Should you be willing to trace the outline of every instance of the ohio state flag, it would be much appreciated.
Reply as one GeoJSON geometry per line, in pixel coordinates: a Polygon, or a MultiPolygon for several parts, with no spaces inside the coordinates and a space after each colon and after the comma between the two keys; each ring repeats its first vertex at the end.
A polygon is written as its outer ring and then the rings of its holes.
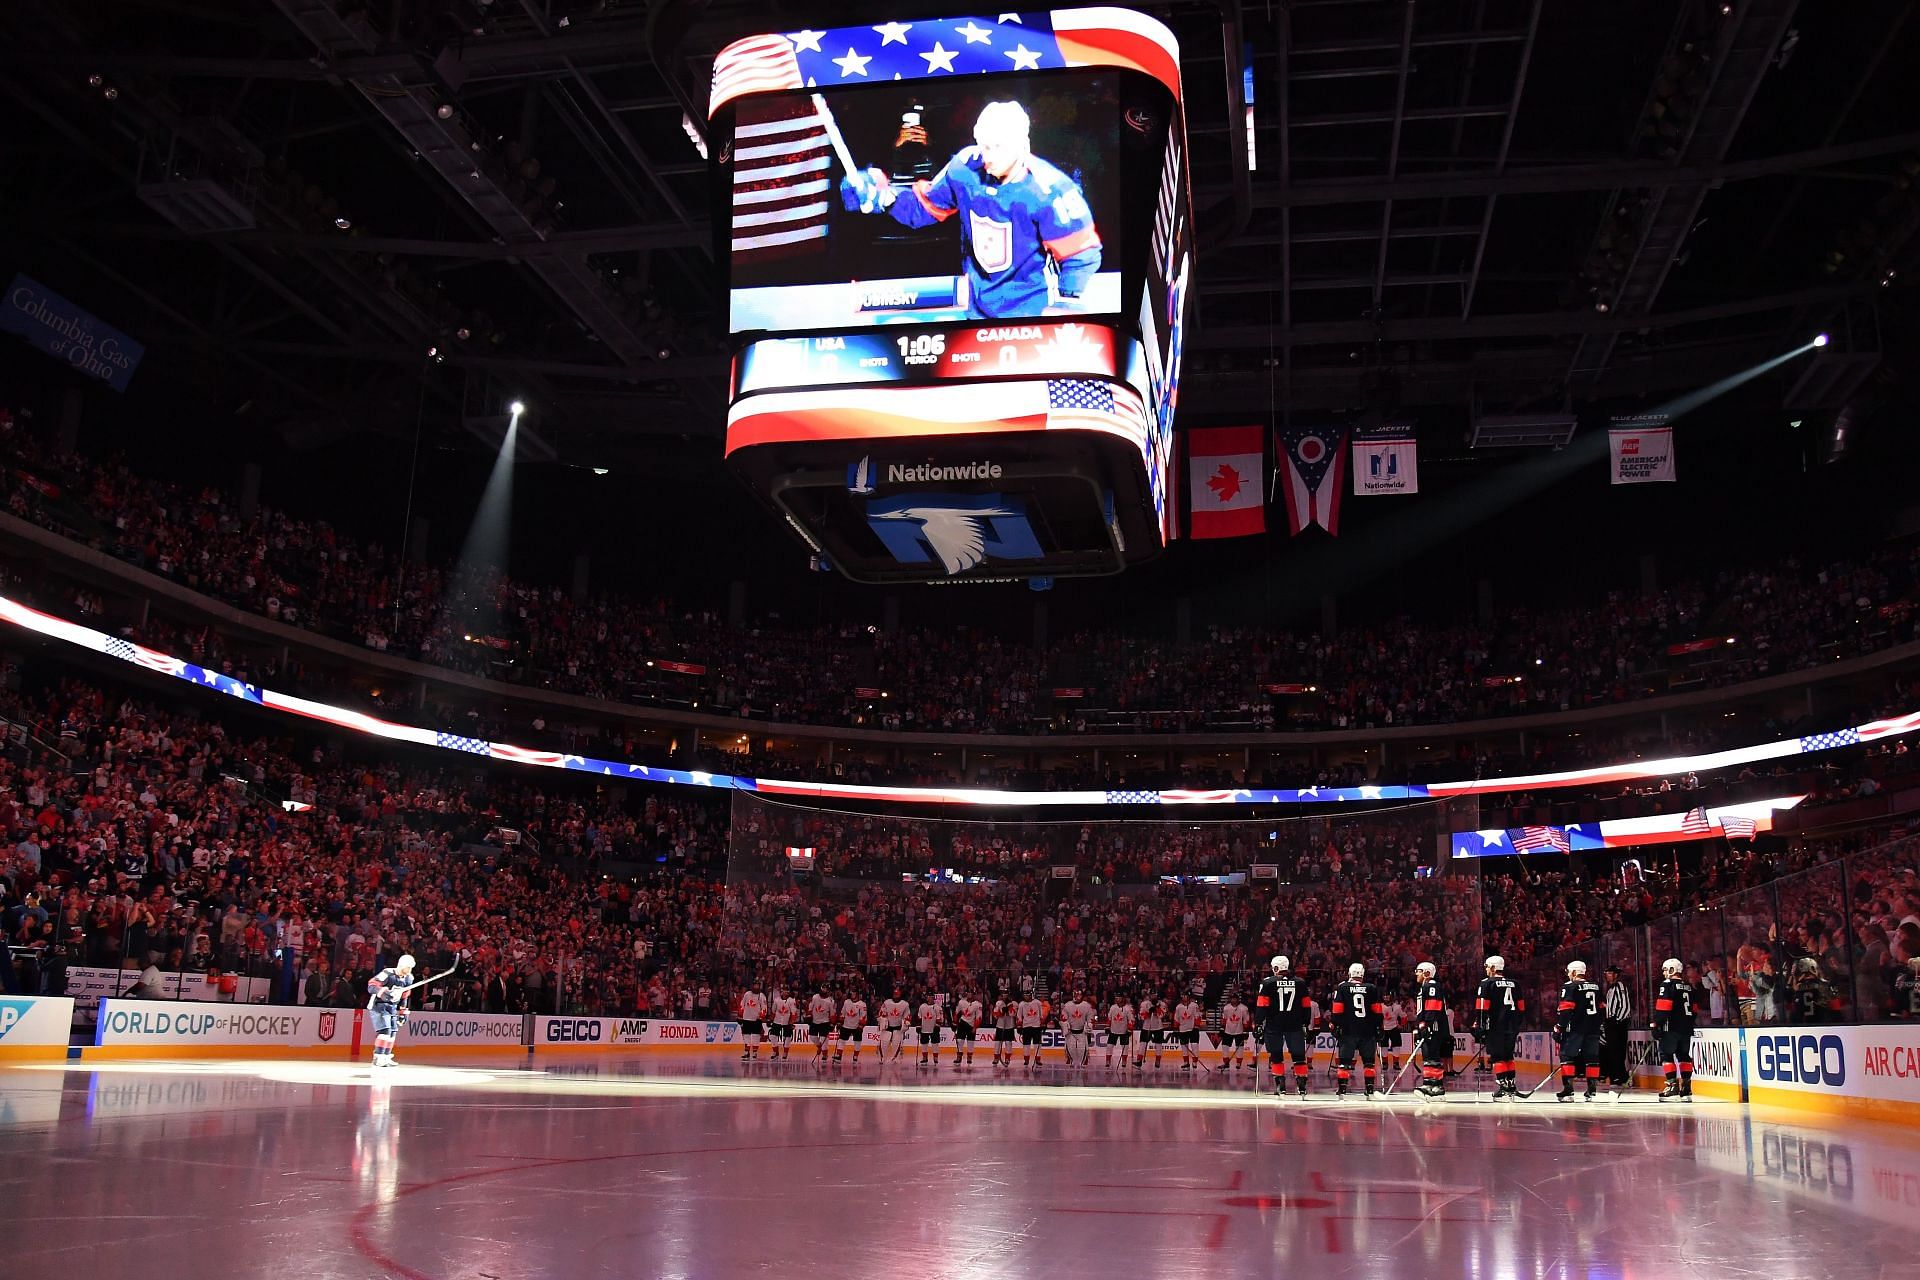
{"type": "Polygon", "coordinates": [[[1280,457],[1279,485],[1285,500],[1291,534],[1297,535],[1315,523],[1337,536],[1340,503],[1345,479],[1346,451],[1343,446],[1344,427],[1288,428],[1276,433],[1277,451],[1280,457]]]}
{"type": "Polygon", "coordinates": [[[1189,492],[1190,534],[1195,539],[1245,536],[1264,532],[1264,497],[1266,466],[1263,428],[1258,426],[1195,429],[1187,432],[1189,492]]]}

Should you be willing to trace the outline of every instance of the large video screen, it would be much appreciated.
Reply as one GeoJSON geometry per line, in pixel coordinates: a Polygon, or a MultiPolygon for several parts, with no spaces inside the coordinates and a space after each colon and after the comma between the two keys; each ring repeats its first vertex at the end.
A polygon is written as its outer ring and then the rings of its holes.
{"type": "Polygon", "coordinates": [[[1122,308],[1122,216],[1117,73],[1108,68],[954,81],[912,81],[756,96],[738,102],[731,151],[731,330],[736,334],[938,322],[1027,320],[1046,316],[1117,315],[1122,308]]]}

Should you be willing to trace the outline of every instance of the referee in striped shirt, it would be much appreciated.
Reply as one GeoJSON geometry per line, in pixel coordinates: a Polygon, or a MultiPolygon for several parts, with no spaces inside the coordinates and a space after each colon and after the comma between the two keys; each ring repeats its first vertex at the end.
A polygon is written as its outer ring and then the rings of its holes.
{"type": "Polygon", "coordinates": [[[1605,970],[1607,981],[1604,1009],[1604,1042],[1601,1058],[1602,1071],[1611,1086],[1617,1089],[1627,1087],[1631,1082],[1628,1075],[1627,1054],[1633,1005],[1628,984],[1622,980],[1621,969],[1617,963],[1609,963],[1605,970]]]}

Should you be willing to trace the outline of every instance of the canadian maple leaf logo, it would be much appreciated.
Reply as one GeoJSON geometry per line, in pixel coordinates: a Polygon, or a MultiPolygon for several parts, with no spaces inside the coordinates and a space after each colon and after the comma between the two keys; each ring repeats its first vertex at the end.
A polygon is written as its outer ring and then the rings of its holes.
{"type": "Polygon", "coordinates": [[[1234,467],[1223,462],[1206,481],[1207,487],[1214,491],[1218,500],[1223,504],[1232,502],[1240,493],[1244,483],[1243,479],[1234,467]]]}

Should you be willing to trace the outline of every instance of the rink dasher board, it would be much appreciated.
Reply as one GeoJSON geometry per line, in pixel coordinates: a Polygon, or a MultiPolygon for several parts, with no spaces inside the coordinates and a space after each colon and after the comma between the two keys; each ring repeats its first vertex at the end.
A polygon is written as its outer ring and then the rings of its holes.
{"type": "Polygon", "coordinates": [[[0,996],[0,1062],[61,1060],[67,1057],[74,1002],[71,997],[21,996],[0,996]]]}

